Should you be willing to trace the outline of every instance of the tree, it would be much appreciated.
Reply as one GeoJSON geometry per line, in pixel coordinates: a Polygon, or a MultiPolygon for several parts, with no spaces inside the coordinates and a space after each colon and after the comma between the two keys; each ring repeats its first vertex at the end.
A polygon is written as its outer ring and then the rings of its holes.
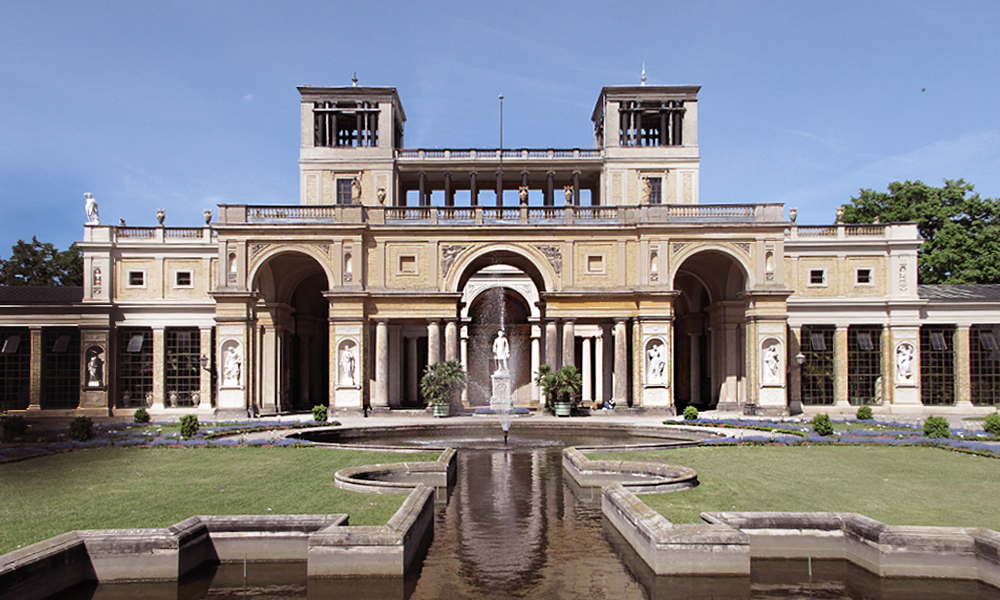
{"type": "Polygon", "coordinates": [[[83,264],[81,252],[74,242],[67,250],[59,252],[51,243],[41,243],[34,236],[30,244],[20,240],[13,246],[10,257],[6,260],[0,260],[0,285],[11,286],[83,286],[83,264]]]}
{"type": "Polygon", "coordinates": [[[893,182],[888,187],[888,193],[862,189],[859,196],[851,199],[851,204],[845,206],[844,219],[845,223],[904,222],[916,222],[921,236],[925,241],[919,250],[918,269],[920,284],[1000,283],[1000,200],[980,197],[972,185],[959,178],[958,180],[944,180],[944,186],[939,188],[927,185],[920,181],[893,182]]]}

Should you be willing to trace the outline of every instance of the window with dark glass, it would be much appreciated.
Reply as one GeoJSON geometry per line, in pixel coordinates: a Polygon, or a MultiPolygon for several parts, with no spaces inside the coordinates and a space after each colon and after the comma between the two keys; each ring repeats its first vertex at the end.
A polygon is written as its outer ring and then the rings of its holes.
{"type": "Polygon", "coordinates": [[[190,287],[192,284],[192,273],[189,271],[177,271],[175,275],[175,287],[190,287]]]}
{"type": "Polygon", "coordinates": [[[117,405],[124,407],[135,407],[150,406],[152,401],[153,381],[153,348],[151,328],[119,328],[118,333],[118,352],[116,369],[117,375],[117,405]]]}
{"type": "Polygon", "coordinates": [[[662,204],[662,178],[658,177],[649,177],[647,179],[649,187],[649,204],[662,204]]]}
{"type": "Polygon", "coordinates": [[[810,271],[810,285],[824,285],[826,281],[825,276],[825,270],[821,269],[814,269],[810,271]]]}
{"type": "Polygon", "coordinates": [[[857,273],[856,280],[858,284],[868,284],[872,283],[871,274],[871,269],[858,269],[856,273],[857,273]]]}
{"type": "Polygon", "coordinates": [[[42,384],[41,405],[43,409],[75,409],[79,404],[81,389],[80,334],[77,328],[58,328],[42,328],[42,346],[43,350],[42,361],[42,384]]]}
{"type": "Polygon", "coordinates": [[[851,326],[848,330],[848,399],[852,405],[873,404],[881,400],[881,326],[851,326]]]}
{"type": "Polygon", "coordinates": [[[802,328],[801,346],[800,350],[805,358],[800,370],[801,376],[801,399],[804,404],[819,405],[828,405],[834,403],[834,349],[833,342],[835,327],[828,325],[809,325],[802,328]]]}
{"type": "Polygon", "coordinates": [[[338,179],[336,182],[336,203],[342,205],[352,204],[352,180],[348,179],[338,179]]]}
{"type": "Polygon", "coordinates": [[[11,410],[26,410],[30,404],[31,359],[30,346],[30,332],[28,328],[0,328],[0,411],[11,410]]]}
{"type": "Polygon", "coordinates": [[[200,393],[200,331],[196,328],[167,328],[165,332],[165,381],[166,397],[165,401],[168,406],[192,406],[197,405],[194,394],[200,393]]]}
{"type": "Polygon", "coordinates": [[[924,405],[949,405],[955,403],[955,366],[954,339],[955,327],[948,325],[924,325],[920,331],[920,367],[921,399],[924,405]]]}
{"type": "Polygon", "coordinates": [[[130,286],[140,287],[145,285],[144,279],[145,273],[142,271],[129,271],[128,277],[129,285],[130,286]]]}
{"type": "Polygon", "coordinates": [[[1000,325],[973,325],[970,329],[970,365],[971,387],[971,401],[977,405],[1000,405],[1000,348],[997,341],[1000,334],[1000,325]]]}

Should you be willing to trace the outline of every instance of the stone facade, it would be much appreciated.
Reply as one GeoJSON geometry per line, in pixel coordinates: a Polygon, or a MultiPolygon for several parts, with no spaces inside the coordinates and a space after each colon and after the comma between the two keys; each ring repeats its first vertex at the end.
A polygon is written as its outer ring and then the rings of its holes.
{"type": "Polygon", "coordinates": [[[997,346],[1000,299],[989,287],[917,286],[918,233],[915,224],[799,226],[779,204],[699,204],[698,86],[604,87],[593,110],[593,149],[410,149],[403,146],[405,114],[395,88],[301,88],[300,204],[220,206],[217,221],[199,229],[86,224],[82,243],[86,283],[78,300],[28,303],[0,297],[0,343],[9,344],[0,356],[0,400],[6,410],[43,410],[49,414],[127,412],[143,405],[156,414],[197,411],[226,417],[304,411],[317,404],[345,410],[422,407],[417,381],[428,364],[452,358],[465,364],[472,381],[462,400],[469,407],[489,405],[489,345],[503,321],[511,343],[511,377],[516,405],[536,408],[544,402],[532,380],[539,366],[575,364],[583,373],[583,402],[675,411],[689,405],[781,414],[809,404],[876,404],[893,412],[923,409],[927,404],[991,410],[1000,400],[997,346]],[[98,377],[88,371],[95,355],[102,370],[98,377]],[[54,392],[53,369],[58,369],[62,388],[54,392]]]}

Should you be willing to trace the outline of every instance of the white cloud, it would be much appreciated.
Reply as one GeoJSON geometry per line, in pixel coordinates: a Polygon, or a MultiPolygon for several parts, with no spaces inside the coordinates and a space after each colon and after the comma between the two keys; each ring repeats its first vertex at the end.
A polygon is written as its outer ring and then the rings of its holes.
{"type": "Polygon", "coordinates": [[[250,93],[247,94],[242,97],[242,99],[243,103],[248,104],[254,101],[254,94],[250,93]]]}

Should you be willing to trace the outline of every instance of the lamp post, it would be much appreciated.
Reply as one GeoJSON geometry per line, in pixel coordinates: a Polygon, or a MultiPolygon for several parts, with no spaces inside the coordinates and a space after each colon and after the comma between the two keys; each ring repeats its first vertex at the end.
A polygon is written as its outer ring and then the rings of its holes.
{"type": "MultiPolygon", "coordinates": [[[[801,400],[801,382],[796,387],[796,393],[793,397],[789,398],[789,412],[791,415],[800,414],[803,412],[801,400]]],[[[793,372],[797,370],[801,372],[801,368],[805,361],[806,357],[801,351],[795,355],[794,359],[796,364],[788,369],[787,375],[789,379],[793,372]]],[[[787,384],[790,392],[792,386],[789,380],[787,384]]]]}
{"type": "Polygon", "coordinates": [[[499,143],[500,147],[499,152],[499,170],[497,186],[497,207],[503,207],[503,153],[503,104],[504,96],[501,92],[499,95],[499,123],[500,127],[499,136],[499,143]]]}

